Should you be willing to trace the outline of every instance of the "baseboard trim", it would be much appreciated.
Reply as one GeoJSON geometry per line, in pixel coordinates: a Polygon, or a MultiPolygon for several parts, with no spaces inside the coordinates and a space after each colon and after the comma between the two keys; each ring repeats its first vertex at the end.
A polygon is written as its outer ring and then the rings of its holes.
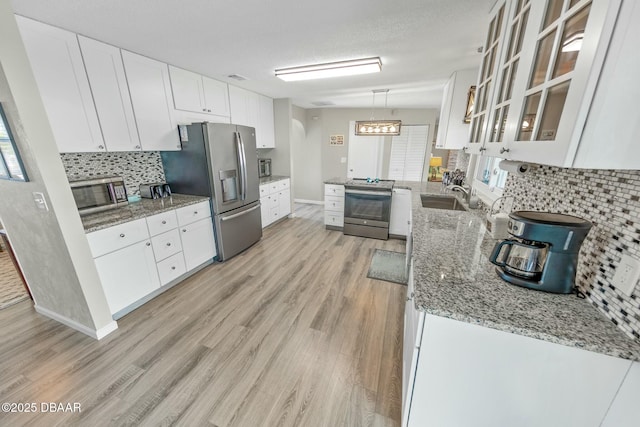
{"type": "Polygon", "coordinates": [[[99,340],[103,338],[118,328],[117,321],[112,321],[102,328],[95,330],[57,313],[49,309],[43,307],[39,305],[35,305],[35,310],[40,314],[51,319],[59,322],[69,327],[93,338],[99,340]]]}
{"type": "Polygon", "coordinates": [[[294,202],[297,203],[307,204],[324,205],[324,201],[311,200],[303,199],[294,199],[294,202]]]}

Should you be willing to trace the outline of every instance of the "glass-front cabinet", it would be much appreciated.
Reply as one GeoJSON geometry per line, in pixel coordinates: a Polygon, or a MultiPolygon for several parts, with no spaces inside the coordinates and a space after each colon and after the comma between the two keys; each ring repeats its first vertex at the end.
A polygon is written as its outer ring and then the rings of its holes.
{"type": "Polygon", "coordinates": [[[474,105],[471,117],[470,141],[468,147],[468,152],[476,154],[480,153],[486,149],[484,147],[485,135],[487,129],[488,117],[493,101],[495,80],[496,81],[498,77],[498,68],[496,64],[499,60],[502,51],[505,38],[506,25],[505,18],[509,3],[505,0],[500,0],[495,5],[490,14],[490,22],[483,51],[482,63],[479,72],[474,105]]]}
{"type": "MultiPolygon", "coordinates": [[[[485,133],[473,131],[470,137],[469,151],[511,159],[561,166],[571,166],[579,143],[613,30],[621,0],[549,0],[545,1],[511,0],[500,6],[505,9],[506,30],[504,34],[504,48],[495,66],[494,89],[489,106],[480,105],[473,117],[479,119],[471,126],[486,127],[485,133]]],[[[479,80],[484,82],[485,75],[481,73],[479,80]]],[[[490,23],[490,35],[493,30],[490,23]]]]}

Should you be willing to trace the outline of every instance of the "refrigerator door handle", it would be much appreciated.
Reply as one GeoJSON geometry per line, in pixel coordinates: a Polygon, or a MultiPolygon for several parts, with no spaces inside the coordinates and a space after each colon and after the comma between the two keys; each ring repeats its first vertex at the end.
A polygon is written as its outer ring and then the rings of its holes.
{"type": "Polygon", "coordinates": [[[246,154],[244,144],[241,133],[237,131],[237,135],[239,142],[239,146],[241,150],[241,173],[242,189],[241,187],[242,200],[246,200],[247,180],[248,182],[247,173],[246,154]]]}
{"type": "Polygon", "coordinates": [[[240,134],[239,132],[234,132],[235,137],[236,141],[236,145],[239,173],[239,181],[240,199],[245,200],[246,185],[245,176],[244,169],[245,171],[245,159],[243,146],[240,134]]]}
{"type": "Polygon", "coordinates": [[[255,210],[260,208],[261,207],[259,203],[258,205],[239,213],[224,217],[220,217],[221,221],[225,221],[233,219],[244,215],[255,210]]]}

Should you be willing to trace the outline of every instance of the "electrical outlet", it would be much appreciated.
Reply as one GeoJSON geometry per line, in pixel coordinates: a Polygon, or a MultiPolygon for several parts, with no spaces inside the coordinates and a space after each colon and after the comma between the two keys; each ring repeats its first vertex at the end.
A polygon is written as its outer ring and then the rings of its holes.
{"type": "Polygon", "coordinates": [[[613,278],[612,283],[615,287],[628,296],[631,296],[640,278],[640,261],[637,260],[628,255],[623,255],[619,264],[616,268],[616,272],[613,278]]]}
{"type": "Polygon", "coordinates": [[[48,208],[48,207],[44,194],[41,192],[33,192],[33,197],[37,208],[46,211],[50,210],[48,208]]]}

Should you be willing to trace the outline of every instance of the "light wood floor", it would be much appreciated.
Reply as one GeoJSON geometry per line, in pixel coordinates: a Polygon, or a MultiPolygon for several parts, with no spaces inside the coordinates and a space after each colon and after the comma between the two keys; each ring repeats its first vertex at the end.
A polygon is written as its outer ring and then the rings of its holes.
{"type": "Polygon", "coordinates": [[[88,425],[281,426],[397,426],[400,422],[401,396],[401,356],[405,286],[365,278],[375,248],[404,252],[404,242],[395,240],[383,241],[346,236],[340,232],[323,230],[321,206],[299,205],[296,217],[267,228],[260,243],[230,261],[210,266],[117,322],[120,329],[99,342],[34,313],[30,299],[0,312],[0,402],[81,402],[82,413],[16,414],[0,413],[0,425],[88,425]]]}

